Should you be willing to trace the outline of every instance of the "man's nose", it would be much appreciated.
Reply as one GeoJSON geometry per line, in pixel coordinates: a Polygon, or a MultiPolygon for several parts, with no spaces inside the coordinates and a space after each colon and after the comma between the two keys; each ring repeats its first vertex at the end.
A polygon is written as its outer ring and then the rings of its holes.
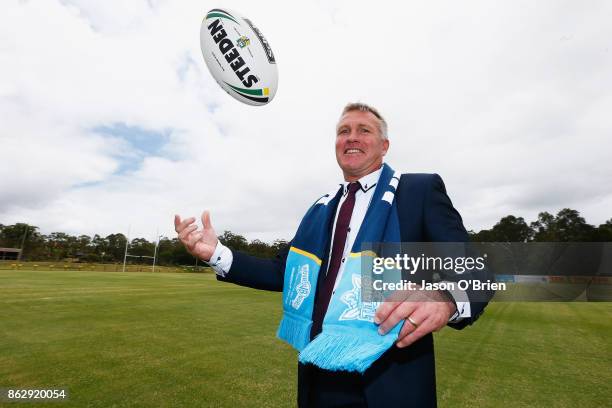
{"type": "Polygon", "coordinates": [[[349,142],[357,140],[359,135],[357,130],[352,130],[349,134],[348,138],[347,139],[349,142]]]}

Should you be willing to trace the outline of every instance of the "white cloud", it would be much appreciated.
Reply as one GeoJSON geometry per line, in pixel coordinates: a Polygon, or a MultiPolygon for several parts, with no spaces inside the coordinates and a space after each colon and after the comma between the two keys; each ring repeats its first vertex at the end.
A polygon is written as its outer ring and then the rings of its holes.
{"type": "Polygon", "coordinates": [[[208,74],[199,49],[199,25],[207,7],[196,1],[38,1],[6,1],[0,20],[0,104],[2,160],[0,167],[0,223],[27,222],[40,226],[44,232],[101,233],[124,231],[132,224],[132,233],[152,239],[158,227],[163,234],[172,234],[172,214],[195,215],[209,207],[218,232],[227,229],[258,239],[290,238],[309,203],[341,179],[333,154],[333,127],[344,102],[361,100],[377,105],[389,121],[392,147],[387,160],[400,171],[440,173],[468,228],[478,230],[511,213],[532,220],[540,210],[555,211],[566,206],[580,210],[591,224],[611,218],[612,196],[608,187],[612,166],[609,160],[612,100],[608,91],[612,86],[609,18],[612,8],[607,2],[404,2],[382,2],[348,1],[295,3],[228,1],[222,5],[251,17],[268,38],[277,57],[280,77],[277,98],[266,107],[251,107],[237,103],[220,90],[208,74]],[[117,172],[132,147],[120,138],[101,137],[93,129],[120,124],[153,132],[169,132],[168,141],[157,156],[146,157],[136,172],[117,172]]]}

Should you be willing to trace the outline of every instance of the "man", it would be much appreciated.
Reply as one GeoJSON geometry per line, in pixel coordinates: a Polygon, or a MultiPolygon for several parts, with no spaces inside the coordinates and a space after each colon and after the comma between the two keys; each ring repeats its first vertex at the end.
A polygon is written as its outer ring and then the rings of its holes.
{"type": "MultiPolygon", "coordinates": [[[[373,319],[381,337],[394,330],[395,345],[388,348],[363,373],[322,369],[324,365],[299,362],[298,367],[298,404],[302,407],[366,406],[370,407],[409,406],[436,406],[435,369],[432,333],[448,324],[455,328],[462,328],[476,320],[487,304],[480,302],[470,302],[471,292],[433,292],[434,301],[407,301],[385,302],[379,306],[373,319]]],[[[307,349],[318,341],[329,331],[328,318],[349,257],[361,230],[372,226],[372,220],[368,225],[368,209],[376,204],[373,197],[380,192],[382,175],[389,170],[383,159],[389,148],[386,122],[376,109],[360,102],[345,106],[337,126],[335,147],[337,161],[343,173],[344,182],[338,192],[321,199],[311,207],[292,243],[296,243],[302,229],[317,228],[307,222],[312,211],[328,206],[329,217],[323,222],[324,234],[318,235],[323,243],[321,257],[305,254],[321,263],[317,280],[311,281],[316,291],[312,308],[312,326],[308,326],[307,349]]],[[[460,216],[453,207],[439,175],[425,174],[403,175],[395,194],[395,204],[386,206],[396,210],[399,224],[399,239],[404,242],[423,242],[432,241],[465,242],[468,238],[460,216]]],[[[230,250],[220,243],[211,224],[209,212],[202,214],[203,229],[198,230],[193,217],[183,221],[175,215],[175,225],[179,238],[190,253],[210,263],[220,280],[259,289],[287,292],[287,270],[293,270],[288,263],[289,250],[281,251],[274,260],[263,260],[230,250]]],[[[305,286],[304,297],[310,292],[310,282],[300,282],[305,286]]],[[[298,295],[292,304],[297,308],[303,299],[298,295]]],[[[294,252],[307,252],[291,247],[294,252]]],[[[282,322],[279,334],[284,330],[282,322]]]]}

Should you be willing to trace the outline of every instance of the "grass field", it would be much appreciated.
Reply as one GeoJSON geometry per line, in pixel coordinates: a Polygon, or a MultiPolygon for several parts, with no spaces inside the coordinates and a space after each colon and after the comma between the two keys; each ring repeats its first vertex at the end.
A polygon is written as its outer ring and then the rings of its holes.
{"type": "MultiPolygon", "coordinates": [[[[90,271],[113,272],[124,272],[124,267],[122,263],[89,263],[65,262],[61,261],[57,262],[47,261],[36,262],[32,261],[0,260],[0,270],[47,271],[90,271]]],[[[183,272],[204,271],[204,270],[213,271],[209,268],[201,265],[197,267],[193,266],[165,266],[155,265],[155,272],[183,272]]],[[[152,265],[132,264],[128,263],[125,267],[125,272],[153,272],[152,265]]]]}
{"type": "MultiPolygon", "coordinates": [[[[125,407],[130,406],[211,406],[217,407],[294,406],[296,397],[296,353],[274,336],[280,313],[280,294],[256,291],[216,282],[212,274],[21,271],[0,271],[0,387],[36,388],[68,387],[71,400],[51,406],[125,407]]],[[[446,329],[436,335],[436,351],[439,407],[551,406],[556,407],[612,407],[612,303],[493,303],[475,326],[462,331],[446,329]]],[[[5,406],[29,406],[22,403],[5,406]]]]}

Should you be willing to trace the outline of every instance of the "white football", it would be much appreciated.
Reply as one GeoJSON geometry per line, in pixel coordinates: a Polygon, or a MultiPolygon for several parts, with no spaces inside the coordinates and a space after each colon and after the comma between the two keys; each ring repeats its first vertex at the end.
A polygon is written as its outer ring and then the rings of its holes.
{"type": "Polygon", "coordinates": [[[277,89],[278,79],[278,73],[274,55],[268,43],[262,34],[249,19],[242,17],[235,12],[223,9],[212,9],[206,15],[202,23],[200,35],[201,47],[204,59],[209,70],[216,81],[226,92],[239,101],[252,105],[265,105],[273,99],[277,89]]]}

